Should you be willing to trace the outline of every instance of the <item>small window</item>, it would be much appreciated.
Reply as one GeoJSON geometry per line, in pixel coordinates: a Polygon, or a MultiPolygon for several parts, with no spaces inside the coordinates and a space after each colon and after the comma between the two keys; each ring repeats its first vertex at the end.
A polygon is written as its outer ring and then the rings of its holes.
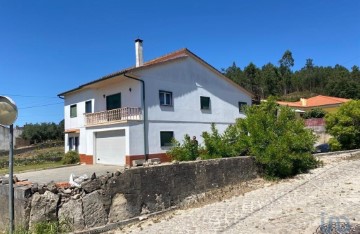
{"type": "Polygon", "coordinates": [[[71,105],[70,108],[70,117],[72,118],[77,117],[77,105],[75,104],[76,105],[71,105]]]}
{"type": "Polygon", "coordinates": [[[92,101],[90,100],[91,101],[86,101],[85,104],[85,113],[92,113],[92,101]]]}
{"type": "Polygon", "coordinates": [[[202,110],[209,110],[210,108],[210,97],[206,97],[202,96],[200,97],[201,109],[202,110]]]}
{"type": "Polygon", "coordinates": [[[173,131],[161,131],[160,133],[160,137],[161,147],[171,146],[172,144],[171,142],[174,137],[174,135],[173,131]]]}
{"type": "Polygon", "coordinates": [[[247,103],[245,102],[238,102],[239,113],[243,113],[244,111],[245,106],[247,106],[247,103]]]}
{"type": "Polygon", "coordinates": [[[160,89],[159,93],[160,105],[163,106],[172,106],[172,92],[165,91],[161,91],[160,89]]]}

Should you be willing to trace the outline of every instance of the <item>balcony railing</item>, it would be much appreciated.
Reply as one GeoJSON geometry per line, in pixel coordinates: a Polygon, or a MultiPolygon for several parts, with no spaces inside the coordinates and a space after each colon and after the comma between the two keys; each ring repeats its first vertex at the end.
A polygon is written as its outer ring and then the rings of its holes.
{"type": "Polygon", "coordinates": [[[85,123],[87,126],[91,125],[95,125],[113,123],[125,121],[130,120],[141,120],[142,118],[142,113],[141,108],[125,107],[124,108],[120,108],[107,111],[98,112],[94,113],[86,113],[85,116],[85,123]]]}

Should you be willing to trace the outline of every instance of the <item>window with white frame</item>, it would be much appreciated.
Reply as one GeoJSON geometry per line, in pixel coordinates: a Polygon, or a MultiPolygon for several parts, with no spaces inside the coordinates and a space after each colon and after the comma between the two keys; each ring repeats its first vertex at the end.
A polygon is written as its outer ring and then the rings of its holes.
{"type": "Polygon", "coordinates": [[[73,105],[71,105],[70,108],[70,118],[74,118],[77,117],[77,105],[75,104],[73,105]]]}
{"type": "Polygon", "coordinates": [[[210,110],[210,97],[201,96],[200,98],[200,102],[201,110],[210,110]]]}
{"type": "Polygon", "coordinates": [[[92,101],[90,100],[88,101],[86,101],[85,104],[85,113],[92,113],[92,101]]]}
{"type": "Polygon", "coordinates": [[[172,96],[172,92],[160,90],[159,93],[159,98],[161,107],[162,106],[171,106],[173,105],[172,96]]]}
{"type": "Polygon", "coordinates": [[[160,141],[161,147],[167,147],[172,146],[172,140],[174,137],[174,132],[172,131],[160,131],[160,141]]]}

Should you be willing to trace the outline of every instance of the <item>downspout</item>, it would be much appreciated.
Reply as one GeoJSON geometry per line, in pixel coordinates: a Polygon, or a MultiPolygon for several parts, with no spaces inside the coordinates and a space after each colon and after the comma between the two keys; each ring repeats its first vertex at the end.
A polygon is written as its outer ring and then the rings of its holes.
{"type": "Polygon", "coordinates": [[[146,106],[145,99],[145,84],[144,80],[140,79],[130,76],[125,73],[123,73],[124,76],[130,79],[136,80],[142,83],[142,97],[143,115],[143,123],[144,141],[144,152],[146,162],[148,159],[148,155],[147,148],[148,150],[147,130],[146,126],[147,116],[146,106]]]}

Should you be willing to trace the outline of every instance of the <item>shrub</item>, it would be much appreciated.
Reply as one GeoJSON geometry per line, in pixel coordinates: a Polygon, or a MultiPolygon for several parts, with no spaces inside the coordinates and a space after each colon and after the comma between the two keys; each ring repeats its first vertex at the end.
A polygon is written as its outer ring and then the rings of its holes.
{"type": "Polygon", "coordinates": [[[329,142],[330,150],[333,151],[337,151],[341,150],[341,145],[337,139],[333,138],[332,138],[328,140],[330,141],[329,142]]]}
{"type": "Polygon", "coordinates": [[[62,161],[64,165],[65,164],[74,164],[79,162],[80,161],[80,157],[78,153],[79,152],[73,151],[68,151],[64,156],[62,161]]]}
{"type": "Polygon", "coordinates": [[[204,144],[205,146],[204,151],[201,156],[201,158],[206,159],[225,157],[231,157],[240,155],[244,152],[244,148],[242,142],[238,141],[239,137],[239,134],[236,126],[231,125],[225,130],[223,134],[220,134],[216,128],[215,124],[211,124],[211,133],[203,132],[202,136],[204,140],[204,144]]]}
{"type": "Polygon", "coordinates": [[[315,118],[321,118],[325,117],[326,113],[323,109],[319,108],[315,108],[313,109],[309,110],[311,111],[305,112],[305,113],[303,117],[306,119],[315,118]]]}
{"type": "Polygon", "coordinates": [[[333,136],[334,138],[331,143],[332,147],[340,149],[353,149],[360,148],[360,100],[353,100],[344,104],[339,108],[337,112],[326,115],[325,119],[327,132],[333,136]]]}
{"type": "Polygon", "coordinates": [[[295,114],[290,108],[279,106],[270,98],[267,102],[264,102],[257,106],[248,107],[245,111],[246,119],[238,119],[236,123],[239,134],[239,141],[241,141],[243,146],[247,148],[251,155],[255,156],[256,161],[261,165],[267,177],[278,177],[282,178],[294,175],[301,172],[305,172],[309,169],[316,167],[318,163],[311,153],[315,142],[315,137],[311,130],[305,129],[303,121],[295,118],[295,114]]]}
{"type": "Polygon", "coordinates": [[[173,160],[183,161],[187,161],[196,160],[199,156],[199,147],[198,143],[196,139],[191,139],[189,135],[185,134],[182,144],[175,139],[172,140],[172,148],[167,152],[173,160]]]}

